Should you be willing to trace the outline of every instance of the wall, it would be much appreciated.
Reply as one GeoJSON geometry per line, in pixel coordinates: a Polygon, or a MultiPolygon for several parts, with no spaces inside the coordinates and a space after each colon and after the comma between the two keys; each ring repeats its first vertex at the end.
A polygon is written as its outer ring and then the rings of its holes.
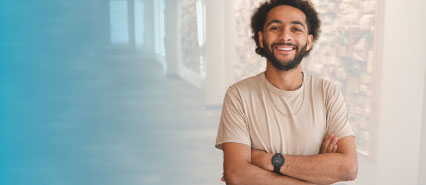
{"type": "MultiPolygon", "coordinates": [[[[425,92],[423,98],[423,116],[421,134],[420,155],[421,156],[426,156],[426,91],[423,92],[425,92]]],[[[426,158],[424,157],[420,157],[419,168],[419,180],[418,185],[421,185],[426,184],[426,158]]],[[[426,81],[425,79],[424,87],[426,87],[426,81]]],[[[426,70],[425,68],[425,72],[426,74],[426,70]]]]}
{"type": "Polygon", "coordinates": [[[426,6],[426,2],[421,0],[410,0],[408,1],[389,1],[383,2],[384,11],[383,34],[383,39],[381,45],[382,60],[380,65],[381,73],[378,80],[380,81],[379,93],[380,93],[379,100],[377,130],[377,140],[375,162],[377,165],[377,184],[389,185],[410,184],[418,184],[419,152],[423,106],[425,69],[425,47],[426,37],[423,35],[426,30],[426,21],[419,21],[419,17],[426,17],[426,13],[422,8],[426,6]]]}

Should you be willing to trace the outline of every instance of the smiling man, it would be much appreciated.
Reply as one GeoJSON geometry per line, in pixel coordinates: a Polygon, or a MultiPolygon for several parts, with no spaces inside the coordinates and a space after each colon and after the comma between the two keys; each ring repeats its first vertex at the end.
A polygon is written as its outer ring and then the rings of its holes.
{"type": "Polygon", "coordinates": [[[243,80],[231,86],[226,93],[216,142],[216,147],[224,151],[224,180],[228,184],[258,185],[289,184],[329,184],[341,181],[347,181],[356,179],[358,166],[355,140],[349,121],[344,99],[339,89],[331,82],[308,75],[302,72],[302,60],[312,49],[314,41],[318,39],[320,27],[320,22],[316,11],[308,1],[298,0],[272,0],[266,2],[259,7],[253,16],[251,24],[254,40],[257,46],[256,53],[266,58],[267,65],[266,71],[252,77],[243,80]]]}

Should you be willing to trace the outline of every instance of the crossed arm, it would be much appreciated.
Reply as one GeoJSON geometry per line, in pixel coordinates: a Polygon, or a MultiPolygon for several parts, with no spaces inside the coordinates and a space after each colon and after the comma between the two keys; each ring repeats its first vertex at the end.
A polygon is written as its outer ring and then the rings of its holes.
{"type": "Polygon", "coordinates": [[[249,185],[271,185],[278,184],[282,185],[289,184],[329,184],[341,181],[355,180],[357,173],[357,157],[354,138],[353,136],[348,136],[338,140],[333,136],[325,136],[321,148],[320,154],[311,156],[305,156],[283,155],[285,159],[285,164],[281,167],[280,172],[285,175],[280,175],[272,172],[273,168],[271,161],[273,154],[267,153],[263,151],[255,150],[251,150],[249,146],[243,144],[233,143],[227,143],[223,144],[224,158],[224,176],[228,185],[236,185],[240,184],[249,185]]]}
{"type": "Polygon", "coordinates": [[[252,163],[251,158],[251,150],[249,146],[243,144],[233,143],[223,143],[224,159],[224,175],[227,185],[284,185],[288,184],[295,185],[306,185],[311,183],[309,183],[301,180],[286,176],[283,176],[262,168],[252,163]]]}

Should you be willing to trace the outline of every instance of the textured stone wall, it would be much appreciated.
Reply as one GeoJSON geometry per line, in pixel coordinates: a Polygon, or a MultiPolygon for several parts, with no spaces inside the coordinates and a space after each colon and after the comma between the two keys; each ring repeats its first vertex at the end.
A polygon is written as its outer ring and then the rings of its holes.
{"type": "Polygon", "coordinates": [[[255,8],[258,7],[261,2],[264,2],[264,0],[235,0],[234,9],[233,15],[235,16],[235,30],[230,34],[234,34],[235,42],[235,58],[234,62],[235,72],[235,76],[237,81],[254,75],[264,71],[266,66],[265,59],[256,54],[255,51],[256,46],[254,40],[253,42],[250,26],[250,21],[251,17],[254,12],[255,8]]]}

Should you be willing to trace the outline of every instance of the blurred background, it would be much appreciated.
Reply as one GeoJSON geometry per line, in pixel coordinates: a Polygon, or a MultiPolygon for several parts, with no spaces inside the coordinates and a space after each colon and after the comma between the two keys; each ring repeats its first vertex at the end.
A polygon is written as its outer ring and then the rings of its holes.
{"type": "MultiPolygon", "coordinates": [[[[255,45],[251,38],[250,19],[254,9],[265,0],[75,0],[71,1],[57,0],[19,1],[1,0],[0,8],[0,185],[46,185],[141,184],[176,185],[201,184],[212,185],[221,184],[223,153],[214,147],[224,93],[231,84],[265,70],[265,60],[254,53],[255,45]]],[[[359,161],[359,171],[357,181],[339,184],[426,185],[426,90],[426,44],[425,0],[396,1],[374,0],[311,0],[322,17],[322,33],[309,57],[302,62],[305,72],[334,82],[340,87],[347,103],[352,127],[355,132],[359,161]]]]}

